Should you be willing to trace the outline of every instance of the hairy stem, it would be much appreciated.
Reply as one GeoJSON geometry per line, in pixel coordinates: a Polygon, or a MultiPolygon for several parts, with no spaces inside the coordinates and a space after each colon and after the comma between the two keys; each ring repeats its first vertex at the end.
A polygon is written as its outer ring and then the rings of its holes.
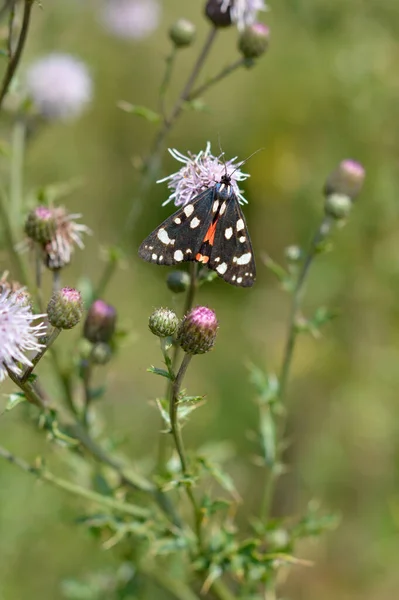
{"type": "Polygon", "coordinates": [[[62,330],[55,327],[46,342],[44,348],[33,358],[31,367],[27,368],[23,375],[21,379],[22,382],[26,382],[29,377],[32,373],[35,367],[39,362],[47,351],[55,341],[58,337],[62,330]]]}

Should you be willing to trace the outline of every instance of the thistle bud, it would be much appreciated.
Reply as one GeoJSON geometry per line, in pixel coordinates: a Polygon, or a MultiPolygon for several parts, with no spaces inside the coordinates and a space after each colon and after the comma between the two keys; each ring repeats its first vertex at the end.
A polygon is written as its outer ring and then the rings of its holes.
{"type": "Polygon", "coordinates": [[[104,365],[109,362],[112,356],[112,351],[110,347],[107,343],[99,342],[94,345],[91,352],[90,358],[93,363],[97,365],[104,365]]]}
{"type": "Polygon", "coordinates": [[[54,211],[44,206],[38,206],[29,213],[25,222],[25,233],[32,240],[41,244],[45,244],[51,241],[54,236],[56,229],[56,219],[54,211]]]}
{"type": "Polygon", "coordinates": [[[337,220],[341,220],[346,219],[349,215],[351,211],[353,203],[352,200],[349,196],[340,194],[331,194],[326,197],[325,202],[324,208],[326,214],[332,217],[337,220]]]}
{"type": "Polygon", "coordinates": [[[174,335],[177,329],[179,324],[179,320],[176,314],[172,310],[165,308],[160,308],[155,310],[152,314],[149,319],[149,328],[153,334],[159,337],[166,337],[174,335]]]}
{"type": "Polygon", "coordinates": [[[180,324],[177,336],[177,341],[184,351],[189,354],[200,354],[205,353],[212,349],[215,342],[218,327],[218,323],[215,312],[207,307],[197,306],[189,311],[185,316],[180,324]]]}
{"type": "Polygon", "coordinates": [[[230,6],[226,7],[223,6],[223,0],[208,0],[205,9],[205,14],[215,27],[229,27],[232,23],[231,14],[231,10],[230,6]]]}
{"type": "Polygon", "coordinates": [[[365,169],[361,164],[351,159],[347,159],[342,161],[334,171],[327,178],[324,188],[324,194],[327,196],[334,194],[348,197],[352,200],[358,195],[362,188],[365,176],[365,169]]]}
{"type": "Polygon", "coordinates": [[[65,287],[58,291],[54,292],[48,304],[47,311],[49,321],[52,326],[59,329],[71,329],[80,321],[83,311],[83,304],[80,292],[73,288],[65,287]]]}
{"type": "Polygon", "coordinates": [[[93,302],[88,311],[84,325],[84,337],[92,343],[103,342],[109,342],[111,339],[115,331],[116,321],[116,309],[99,298],[93,302]]]}
{"type": "Polygon", "coordinates": [[[177,20],[172,26],[169,31],[169,36],[173,43],[177,48],[182,48],[191,45],[195,38],[196,33],[196,29],[194,24],[187,20],[182,18],[177,20]]]}
{"type": "Polygon", "coordinates": [[[238,47],[243,56],[248,59],[258,58],[259,57],[266,52],[269,44],[270,31],[268,27],[261,23],[254,23],[254,24],[247,26],[242,32],[239,38],[238,47]]]}
{"type": "Polygon", "coordinates": [[[167,286],[171,291],[175,293],[179,293],[183,292],[187,290],[190,284],[190,277],[188,273],[184,271],[177,270],[169,273],[167,279],[167,286]]]}

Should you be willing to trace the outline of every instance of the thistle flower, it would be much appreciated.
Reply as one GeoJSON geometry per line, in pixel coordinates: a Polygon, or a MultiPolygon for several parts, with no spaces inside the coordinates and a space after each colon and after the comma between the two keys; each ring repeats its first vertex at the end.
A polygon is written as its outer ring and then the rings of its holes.
{"type": "Polygon", "coordinates": [[[101,20],[105,28],[111,33],[120,38],[138,40],[146,38],[158,28],[160,22],[161,12],[161,7],[158,0],[105,0],[100,15],[101,20]]]}
{"type": "Polygon", "coordinates": [[[183,319],[179,327],[177,335],[177,340],[179,344],[186,353],[195,355],[205,353],[212,349],[215,343],[218,326],[218,323],[215,312],[207,307],[201,306],[197,306],[189,311],[183,319]]]}
{"type": "Polygon", "coordinates": [[[327,197],[332,194],[337,194],[346,196],[353,200],[360,192],[364,182],[365,174],[365,169],[361,164],[351,159],[347,159],[342,161],[334,171],[327,178],[324,188],[324,193],[327,197]]]}
{"type": "Polygon", "coordinates": [[[43,345],[39,343],[38,338],[43,332],[45,328],[43,322],[33,326],[34,321],[46,315],[34,315],[30,306],[21,300],[18,294],[5,289],[0,294],[0,381],[4,380],[7,375],[7,371],[6,367],[17,375],[22,375],[22,367],[29,367],[33,365],[24,353],[28,351],[40,351],[43,345]]]}
{"type": "Polygon", "coordinates": [[[58,291],[54,292],[48,304],[47,311],[50,324],[57,329],[70,329],[77,325],[80,320],[83,313],[83,304],[81,295],[79,291],[73,288],[65,287],[58,291]]]}
{"type": "Polygon", "coordinates": [[[227,171],[231,176],[231,185],[240,202],[245,204],[246,200],[238,186],[238,182],[248,179],[249,175],[240,171],[241,162],[236,163],[237,157],[224,162],[218,157],[212,155],[210,142],[208,142],[205,151],[201,150],[197,155],[190,153],[186,156],[175,149],[169,149],[169,153],[178,161],[185,165],[176,172],[162,179],[157,181],[157,183],[168,181],[168,187],[172,192],[163,205],[173,201],[176,206],[185,205],[201,192],[213,186],[220,181],[222,176],[227,171]]]}
{"type": "Polygon", "coordinates": [[[0,294],[6,291],[11,292],[15,294],[15,298],[18,303],[25,306],[31,307],[31,297],[29,293],[26,288],[16,281],[9,281],[8,278],[9,273],[6,271],[0,276],[0,294]]]}
{"type": "Polygon", "coordinates": [[[250,59],[257,58],[266,52],[269,44],[270,31],[268,27],[262,23],[255,23],[246,27],[240,34],[238,45],[240,51],[246,59],[250,59]]]}
{"type": "Polygon", "coordinates": [[[25,81],[27,93],[37,111],[46,120],[70,120],[79,116],[90,102],[93,94],[92,81],[87,68],[84,63],[68,54],[54,53],[37,60],[27,70],[25,81]]]}
{"type": "Polygon", "coordinates": [[[109,342],[111,339],[115,331],[116,321],[116,308],[100,299],[96,299],[92,304],[89,309],[84,325],[84,337],[92,343],[103,342],[109,342]]]}
{"type": "Polygon", "coordinates": [[[226,26],[234,22],[240,31],[253,24],[257,19],[257,12],[268,10],[264,0],[209,0],[206,7],[206,14],[216,26],[226,26]]]}
{"type": "Polygon", "coordinates": [[[68,214],[64,207],[49,208],[43,206],[39,206],[29,213],[25,225],[25,232],[32,241],[40,244],[43,249],[45,265],[52,270],[57,270],[64,267],[70,263],[75,245],[83,250],[84,246],[82,238],[82,234],[90,234],[91,232],[87,226],[76,222],[75,219],[80,218],[81,214],[68,214]]]}

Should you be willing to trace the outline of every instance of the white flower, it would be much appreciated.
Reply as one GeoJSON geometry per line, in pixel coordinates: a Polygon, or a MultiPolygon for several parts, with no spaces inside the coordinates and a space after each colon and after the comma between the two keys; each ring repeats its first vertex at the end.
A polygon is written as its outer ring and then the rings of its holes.
{"type": "Polygon", "coordinates": [[[185,205],[201,192],[213,186],[221,180],[222,176],[226,173],[231,176],[231,187],[241,203],[245,203],[246,201],[242,194],[237,182],[245,180],[250,175],[240,171],[239,168],[243,163],[242,162],[236,163],[236,157],[227,161],[223,161],[219,157],[215,157],[211,152],[211,145],[208,141],[205,151],[201,151],[196,155],[189,153],[187,157],[175,149],[169,149],[170,154],[177,160],[185,165],[176,172],[158,181],[157,184],[168,180],[168,188],[173,191],[163,205],[173,201],[176,206],[185,205]]]}
{"type": "Polygon", "coordinates": [[[161,11],[161,7],[158,0],[106,0],[100,14],[102,22],[109,32],[121,38],[138,40],[148,37],[152,32],[156,30],[160,22],[161,11]]]}
{"type": "Polygon", "coordinates": [[[37,111],[45,118],[49,120],[68,120],[78,117],[92,99],[93,91],[92,81],[88,70],[85,64],[72,56],[67,54],[53,53],[38,60],[29,67],[26,74],[26,86],[27,92],[37,111]]]}
{"type": "Polygon", "coordinates": [[[46,315],[34,315],[31,310],[31,307],[24,302],[20,302],[20,294],[5,290],[0,293],[0,381],[4,380],[7,375],[6,366],[17,375],[22,375],[22,367],[28,367],[33,365],[24,353],[28,351],[40,351],[43,345],[39,343],[37,338],[45,332],[46,327],[44,323],[33,325],[34,321],[46,315]]]}
{"type": "Polygon", "coordinates": [[[221,0],[221,8],[222,12],[226,12],[229,8],[232,22],[237,24],[238,30],[243,30],[246,26],[251,25],[256,22],[258,11],[263,11],[268,10],[264,0],[221,0]]]}

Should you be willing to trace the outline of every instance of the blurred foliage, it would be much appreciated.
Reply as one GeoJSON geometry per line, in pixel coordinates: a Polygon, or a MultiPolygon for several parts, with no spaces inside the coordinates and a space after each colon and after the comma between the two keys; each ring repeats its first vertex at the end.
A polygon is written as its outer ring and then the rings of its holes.
{"type": "MultiPolygon", "coordinates": [[[[215,351],[197,360],[188,377],[190,385],[210,399],[184,429],[188,448],[214,440],[233,440],[238,452],[229,465],[240,495],[250,499],[242,510],[254,510],[260,503],[262,479],[258,465],[246,466],[254,447],[247,430],[257,429],[257,414],[245,364],[276,366],[281,355],[288,310],[286,299],[260,258],[265,253],[284,263],[284,246],[309,240],[322,210],[321,190],[326,174],[347,155],[360,160],[367,168],[366,186],[345,229],[335,232],[334,251],[321,256],[313,271],[307,297],[309,316],[321,305],[339,309],[339,316],[325,326],[321,340],[301,335],[289,389],[289,471],[281,480],[274,508],[275,515],[303,513],[311,497],[342,516],[339,528],[320,539],[303,542],[300,556],[314,562],[312,568],[294,567],[285,585],[285,597],[297,600],[335,599],[368,600],[396,597],[399,581],[396,559],[399,548],[399,424],[397,403],[399,347],[399,269],[398,138],[395,126],[399,117],[397,63],[399,52],[399,5],[391,0],[335,0],[281,0],[272,3],[266,19],[272,29],[270,50],[256,68],[238,72],[204,97],[207,111],[185,113],[169,139],[169,146],[197,152],[209,138],[216,149],[219,134],[226,155],[243,157],[264,146],[246,165],[251,177],[244,189],[250,204],[245,209],[258,261],[259,279],[252,291],[235,289],[219,281],[201,288],[199,299],[216,310],[221,326],[215,351]]],[[[169,47],[167,28],[180,15],[198,23],[197,46],[182,53],[172,84],[179,90],[208,26],[202,16],[203,2],[166,1],[160,31],[139,43],[118,40],[105,33],[96,16],[98,0],[43,0],[43,9],[36,8],[21,73],[34,57],[53,51],[70,52],[88,63],[95,81],[95,97],[90,111],[75,124],[43,127],[28,147],[26,193],[52,183],[83,180],[64,201],[71,212],[81,212],[95,235],[64,277],[72,285],[86,273],[99,282],[103,266],[99,246],[119,243],[138,182],[137,165],[148,150],[155,125],[117,108],[121,101],[158,111],[155,101],[169,47]]],[[[0,464],[0,599],[85,597],[86,574],[92,570],[96,586],[108,581],[110,591],[125,586],[132,597],[166,599],[155,582],[134,581],[128,566],[107,578],[115,558],[75,522],[84,503],[43,486],[6,464],[0,464]]],[[[109,391],[103,403],[104,422],[138,465],[156,447],[159,425],[157,414],[148,400],[163,393],[163,381],[145,372],[157,351],[153,337],[147,334],[147,318],[154,307],[165,303],[179,309],[180,297],[173,299],[164,282],[168,271],[138,261],[136,250],[143,237],[171,211],[160,206],[166,195],[165,185],[157,185],[145,205],[131,237],[126,267],[113,278],[106,300],[115,304],[130,336],[107,375],[109,391]]],[[[0,418],[1,441],[17,452],[33,459],[39,453],[62,471],[62,455],[32,430],[21,405],[0,418]]],[[[204,71],[210,75],[235,57],[236,31],[221,34],[214,57],[204,71]]],[[[63,350],[66,354],[74,332],[63,334],[63,350]]],[[[165,152],[164,174],[176,167],[165,152]]],[[[1,254],[1,267],[8,268],[5,255],[1,254]]]]}

